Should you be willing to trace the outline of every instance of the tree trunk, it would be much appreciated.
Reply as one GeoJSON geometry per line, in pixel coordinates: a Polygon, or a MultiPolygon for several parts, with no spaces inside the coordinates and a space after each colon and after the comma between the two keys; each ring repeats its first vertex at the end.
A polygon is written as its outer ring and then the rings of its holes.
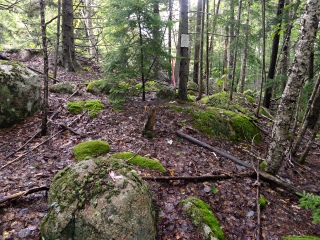
{"type": "Polygon", "coordinates": [[[308,0],[306,6],[306,10],[302,18],[298,42],[296,44],[294,61],[288,73],[288,80],[279,105],[273,127],[271,139],[265,163],[266,165],[266,171],[272,174],[276,174],[278,172],[283,160],[285,150],[287,143],[290,125],[294,113],[294,109],[300,88],[302,87],[302,79],[306,76],[308,68],[308,61],[310,57],[311,50],[315,40],[320,18],[320,1],[316,0],[308,0]]]}
{"type": "Polygon", "coordinates": [[[239,0],[238,12],[237,16],[237,20],[235,41],[235,45],[233,61],[232,77],[231,82],[230,97],[230,101],[232,101],[233,96],[233,92],[237,90],[234,88],[235,82],[235,76],[237,59],[239,36],[240,29],[240,25],[242,6],[242,0],[239,0]]]}
{"type": "Polygon", "coordinates": [[[62,3],[62,63],[65,68],[70,72],[75,72],[77,68],[77,64],[75,56],[74,34],[73,19],[73,1],[71,0],[63,0],[62,3]]]}
{"type": "MultiPolygon", "coordinates": [[[[60,38],[60,29],[61,11],[61,0],[58,0],[58,6],[57,4],[58,12],[57,20],[56,35],[56,39],[55,52],[54,67],[54,71],[53,78],[55,79],[57,78],[57,74],[58,60],[59,56],[60,38]]],[[[56,83],[56,81],[53,82],[56,83]]]]}
{"type": "Polygon", "coordinates": [[[199,92],[198,90],[198,95],[197,99],[199,100],[202,98],[203,88],[203,54],[204,50],[203,46],[204,42],[204,18],[205,4],[205,0],[202,0],[201,18],[201,27],[200,44],[200,53],[199,60],[200,62],[198,76],[198,86],[199,92]]]}
{"type": "Polygon", "coordinates": [[[226,27],[226,35],[224,44],[224,48],[223,63],[222,75],[223,79],[223,90],[226,91],[227,91],[227,72],[228,56],[228,51],[229,39],[228,35],[229,33],[229,29],[227,25],[226,27]]]}
{"type": "Polygon", "coordinates": [[[43,56],[44,64],[43,68],[44,76],[44,94],[42,108],[42,117],[41,136],[45,136],[47,132],[47,125],[48,105],[48,70],[49,72],[48,64],[47,43],[46,31],[45,14],[45,0],[40,0],[40,12],[41,20],[42,40],[43,56]]]}
{"type": "MultiPolygon", "coordinates": [[[[284,5],[285,0],[279,0],[277,9],[277,13],[276,15],[278,20],[276,24],[277,27],[273,38],[272,49],[270,60],[269,69],[267,78],[267,82],[270,82],[270,79],[274,79],[275,78],[275,74],[277,58],[279,45],[280,37],[280,33],[282,20],[281,16],[284,5]]],[[[271,85],[266,88],[265,93],[263,105],[264,107],[269,108],[270,106],[272,94],[272,85],[270,84],[271,85]]]]}
{"type": "MultiPolygon", "coordinates": [[[[170,23],[168,27],[168,46],[169,62],[169,66],[172,66],[169,69],[168,74],[169,78],[174,78],[174,75],[172,73],[172,67],[173,63],[172,56],[172,28],[171,24],[172,18],[172,9],[173,5],[172,1],[174,0],[169,0],[169,21],[170,23]]],[[[170,82],[175,83],[175,80],[173,79],[170,80],[172,81],[170,82]]]]}
{"type": "Polygon", "coordinates": [[[181,59],[180,62],[179,81],[178,96],[180,100],[187,100],[187,86],[189,71],[189,45],[188,24],[188,0],[180,0],[180,21],[179,25],[180,33],[179,40],[181,46],[180,47],[180,54],[181,59]]]}
{"type": "Polygon", "coordinates": [[[247,61],[248,51],[249,45],[248,47],[249,33],[249,29],[250,11],[250,0],[248,0],[247,7],[247,14],[245,30],[245,43],[243,53],[241,69],[240,74],[240,88],[239,86],[240,93],[243,93],[244,91],[245,82],[246,74],[247,61]]]}
{"type": "Polygon", "coordinates": [[[94,58],[97,58],[97,49],[96,47],[97,43],[94,35],[92,19],[93,14],[92,7],[92,0],[85,0],[84,3],[85,6],[83,14],[84,19],[85,23],[85,26],[89,42],[89,51],[90,55],[94,58]]]}
{"type": "Polygon", "coordinates": [[[263,85],[265,81],[266,77],[265,67],[266,43],[266,36],[265,26],[266,22],[265,15],[265,0],[261,0],[261,5],[262,17],[261,21],[262,25],[262,59],[261,76],[261,80],[259,92],[258,104],[256,110],[255,116],[258,117],[261,104],[262,94],[263,85]]]}
{"type": "Polygon", "coordinates": [[[201,28],[202,18],[203,12],[202,14],[203,8],[203,0],[198,0],[197,9],[197,21],[196,32],[194,49],[194,55],[193,74],[193,83],[194,81],[197,85],[199,82],[199,66],[200,48],[200,40],[201,28]]]}
{"type": "Polygon", "coordinates": [[[292,156],[295,156],[301,143],[302,139],[306,132],[307,128],[314,128],[315,125],[318,120],[320,112],[320,75],[319,73],[316,83],[315,83],[313,92],[309,99],[305,114],[302,123],[302,125],[296,138],[292,146],[291,153],[292,156]]]}
{"type": "Polygon", "coordinates": [[[231,83],[233,78],[232,73],[233,75],[233,67],[235,55],[234,54],[234,49],[235,45],[234,43],[235,37],[235,33],[234,29],[235,25],[234,8],[234,0],[230,0],[230,9],[229,30],[230,30],[228,34],[227,32],[227,36],[229,33],[229,42],[228,61],[227,74],[228,74],[227,78],[230,82],[231,83]]]}

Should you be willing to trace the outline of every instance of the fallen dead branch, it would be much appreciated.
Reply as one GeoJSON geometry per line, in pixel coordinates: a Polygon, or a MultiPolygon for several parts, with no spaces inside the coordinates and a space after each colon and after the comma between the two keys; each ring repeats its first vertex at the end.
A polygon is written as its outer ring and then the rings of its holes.
{"type": "MultiPolygon", "coordinates": [[[[176,133],[178,136],[183,138],[199,146],[203,147],[220,155],[238,164],[250,169],[253,169],[249,164],[225,152],[211,146],[206,143],[201,141],[181,132],[182,131],[177,131],[176,133]]],[[[265,181],[274,183],[279,186],[295,194],[303,192],[303,191],[290,184],[279,178],[263,171],[259,170],[260,177],[265,181]]]]}
{"type": "Polygon", "coordinates": [[[26,195],[37,192],[42,191],[48,191],[49,189],[50,188],[46,186],[43,186],[34,188],[24,191],[20,192],[4,198],[2,199],[0,199],[0,204],[5,203],[3,202],[11,201],[18,198],[23,196],[26,195]]]}
{"type": "MultiPolygon", "coordinates": [[[[31,149],[30,151],[32,151],[45,143],[57,135],[63,132],[64,130],[65,129],[61,130],[49,137],[45,140],[40,143],[31,149]]],[[[28,151],[27,153],[23,154],[9,162],[1,167],[0,170],[4,169],[5,168],[13,163],[18,161],[22,158],[28,154],[28,151]]],[[[84,111],[83,114],[82,114],[77,118],[71,122],[71,123],[67,125],[68,127],[72,125],[72,124],[80,119],[87,111],[84,111]]]]}
{"type": "Polygon", "coordinates": [[[242,174],[233,174],[213,175],[193,176],[165,176],[147,177],[143,177],[141,178],[145,180],[162,181],[178,180],[197,181],[217,180],[236,178],[251,177],[255,175],[255,173],[246,173],[242,174]]]}

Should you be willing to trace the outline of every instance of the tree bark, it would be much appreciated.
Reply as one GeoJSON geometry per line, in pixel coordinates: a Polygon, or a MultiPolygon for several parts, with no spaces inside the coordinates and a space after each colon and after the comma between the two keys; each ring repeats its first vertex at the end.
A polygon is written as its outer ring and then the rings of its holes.
{"type": "Polygon", "coordinates": [[[77,64],[75,56],[74,32],[73,21],[73,1],[71,0],[63,0],[62,3],[62,61],[63,67],[64,67],[70,72],[75,72],[77,68],[77,64]]]}
{"type": "Polygon", "coordinates": [[[195,41],[194,50],[194,55],[193,74],[193,83],[194,81],[197,85],[199,82],[199,75],[198,77],[199,71],[199,66],[200,48],[200,42],[201,26],[202,20],[203,2],[202,0],[198,0],[197,9],[197,18],[196,33],[194,41],[195,41]]]}
{"type": "Polygon", "coordinates": [[[243,93],[244,91],[245,82],[246,74],[247,60],[249,45],[248,41],[249,39],[249,29],[250,11],[250,0],[248,0],[247,5],[247,14],[245,30],[245,43],[243,53],[241,69],[240,74],[240,85],[239,89],[240,93],[243,93]]]}
{"type": "Polygon", "coordinates": [[[237,61],[238,48],[239,36],[240,28],[240,24],[242,9],[242,0],[239,0],[238,12],[237,17],[236,28],[235,41],[234,39],[235,44],[233,60],[232,73],[231,77],[232,77],[231,81],[230,96],[230,101],[232,101],[233,96],[233,92],[236,91],[236,88],[234,87],[235,83],[235,76],[237,61]]]}
{"type": "Polygon", "coordinates": [[[197,99],[199,100],[202,98],[203,88],[203,62],[204,46],[203,48],[204,42],[204,20],[205,4],[205,0],[202,0],[201,19],[201,26],[200,45],[200,50],[199,63],[198,82],[198,95],[197,99]]]}
{"type": "MultiPolygon", "coordinates": [[[[283,9],[285,0],[279,0],[277,9],[277,13],[276,15],[278,20],[275,25],[276,25],[277,29],[276,30],[273,38],[272,49],[270,60],[269,69],[267,78],[267,82],[270,82],[270,80],[275,78],[276,66],[278,52],[280,37],[280,32],[281,28],[282,18],[280,18],[283,9]]],[[[269,108],[270,106],[272,94],[272,85],[270,84],[271,85],[266,88],[265,93],[263,105],[264,107],[269,108]]]]}
{"type": "Polygon", "coordinates": [[[180,54],[181,60],[180,59],[179,81],[178,96],[180,100],[187,100],[187,86],[189,71],[189,45],[188,24],[188,0],[180,0],[180,21],[179,25],[180,33],[179,40],[181,46],[180,47],[180,54]]]}
{"type": "Polygon", "coordinates": [[[306,9],[301,21],[301,26],[298,41],[296,44],[295,55],[292,66],[288,73],[288,80],[279,105],[277,111],[276,119],[275,119],[270,143],[265,163],[266,163],[266,171],[272,174],[276,174],[279,170],[283,160],[285,150],[287,143],[290,125],[294,113],[294,109],[300,88],[302,87],[302,79],[307,75],[308,66],[311,50],[315,40],[320,18],[320,1],[316,0],[308,0],[306,4],[306,9]]]}
{"type": "MultiPolygon", "coordinates": [[[[61,0],[58,0],[58,6],[57,4],[58,12],[57,20],[56,35],[56,39],[55,52],[54,67],[54,71],[53,78],[56,79],[57,77],[58,60],[59,56],[60,37],[60,29],[61,11],[61,0]]],[[[56,83],[56,81],[53,82],[56,83]]]]}
{"type": "Polygon", "coordinates": [[[85,22],[85,26],[89,42],[89,51],[90,55],[94,58],[97,58],[97,43],[94,35],[92,18],[93,14],[92,5],[93,0],[85,0],[84,3],[85,7],[83,13],[84,20],[85,22]]]}
{"type": "Polygon", "coordinates": [[[41,135],[44,136],[47,134],[47,126],[48,106],[48,77],[49,69],[47,49],[47,38],[46,33],[45,12],[45,2],[44,0],[40,0],[40,9],[41,21],[42,39],[43,57],[44,63],[43,67],[44,75],[44,94],[42,106],[42,118],[41,135]]]}
{"type": "Polygon", "coordinates": [[[320,75],[319,73],[316,83],[315,83],[313,92],[309,99],[304,118],[303,117],[302,125],[296,138],[292,146],[291,153],[292,156],[295,156],[298,149],[301,144],[303,136],[305,135],[307,128],[314,128],[314,127],[318,121],[320,113],[320,103],[319,105],[320,99],[320,75]]]}

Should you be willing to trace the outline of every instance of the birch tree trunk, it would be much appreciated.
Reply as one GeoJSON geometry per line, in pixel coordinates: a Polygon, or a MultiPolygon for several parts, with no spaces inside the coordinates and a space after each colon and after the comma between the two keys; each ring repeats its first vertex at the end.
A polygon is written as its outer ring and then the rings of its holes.
{"type": "Polygon", "coordinates": [[[89,42],[89,51],[90,55],[94,58],[97,58],[97,52],[96,45],[97,45],[94,33],[93,26],[92,18],[93,14],[92,7],[93,1],[91,0],[85,0],[84,3],[85,6],[83,14],[84,20],[89,42]]]}
{"type": "Polygon", "coordinates": [[[294,59],[291,68],[288,72],[288,80],[279,105],[273,127],[271,139],[265,163],[265,170],[271,174],[275,174],[278,172],[283,161],[285,150],[287,143],[290,125],[294,113],[294,109],[300,88],[302,87],[302,80],[307,74],[310,55],[315,40],[320,18],[320,0],[308,0],[306,4],[306,9],[304,14],[301,19],[301,26],[298,41],[296,45],[294,59]]]}

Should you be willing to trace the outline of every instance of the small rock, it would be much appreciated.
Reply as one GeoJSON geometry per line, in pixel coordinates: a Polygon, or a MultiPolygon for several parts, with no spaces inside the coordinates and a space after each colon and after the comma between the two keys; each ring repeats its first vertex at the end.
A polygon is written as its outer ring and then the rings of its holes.
{"type": "Polygon", "coordinates": [[[26,238],[31,232],[29,228],[25,228],[25,229],[20,230],[18,234],[19,237],[22,238],[26,238]]]}

